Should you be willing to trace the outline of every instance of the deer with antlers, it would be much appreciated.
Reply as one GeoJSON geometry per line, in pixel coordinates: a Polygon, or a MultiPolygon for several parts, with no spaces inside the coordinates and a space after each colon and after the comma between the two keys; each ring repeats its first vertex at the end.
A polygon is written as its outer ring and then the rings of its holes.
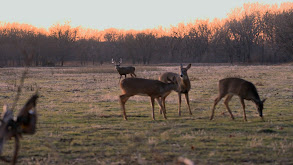
{"type": "Polygon", "coordinates": [[[210,119],[211,120],[213,119],[214,115],[215,108],[218,103],[223,97],[227,96],[224,102],[225,105],[232,119],[234,120],[234,117],[228,105],[229,101],[232,99],[233,95],[235,95],[239,96],[241,104],[242,104],[243,112],[243,117],[245,121],[247,121],[245,109],[245,105],[244,100],[249,100],[255,103],[260,117],[264,120],[263,117],[263,103],[264,103],[266,99],[261,100],[259,96],[256,88],[253,83],[250,82],[239,78],[226,78],[219,81],[219,94],[217,98],[215,99],[214,104],[212,109],[212,113],[210,119]]]}
{"type": "Polygon", "coordinates": [[[9,160],[1,156],[0,157],[1,160],[5,162],[11,162],[12,165],[16,164],[17,160],[20,143],[20,138],[21,138],[23,134],[34,134],[36,130],[37,115],[36,106],[36,102],[38,98],[38,94],[36,94],[31,97],[20,111],[17,116],[16,120],[14,119],[13,114],[13,110],[8,108],[8,106],[4,105],[3,110],[2,116],[0,120],[1,123],[0,128],[0,156],[1,154],[6,140],[10,139],[13,137],[15,140],[14,154],[12,160],[9,160]]]}
{"type": "Polygon", "coordinates": [[[122,76],[124,75],[126,79],[126,75],[129,74],[132,76],[130,77],[136,77],[136,74],[134,73],[135,71],[135,67],[131,66],[125,67],[120,67],[120,65],[122,62],[122,58],[120,58],[119,62],[116,62],[112,57],[112,62],[115,66],[116,69],[120,75],[119,83],[120,81],[122,76]]]}
{"type": "Polygon", "coordinates": [[[132,96],[136,95],[149,96],[151,100],[152,110],[152,119],[155,120],[154,109],[154,100],[156,99],[160,107],[161,111],[163,111],[163,115],[166,120],[167,118],[165,109],[162,104],[162,98],[163,98],[167,95],[169,95],[172,90],[179,91],[180,91],[180,85],[174,80],[171,81],[171,83],[165,83],[157,80],[153,80],[140,78],[127,78],[123,80],[122,80],[120,84],[120,87],[122,91],[122,95],[120,95],[120,100],[121,108],[123,111],[123,115],[125,120],[127,120],[127,118],[125,110],[125,104],[128,99],[132,96]]]}
{"type": "MultiPolygon", "coordinates": [[[[192,115],[189,102],[189,94],[188,94],[191,88],[191,86],[189,78],[187,72],[190,69],[191,65],[192,64],[188,64],[188,65],[185,69],[181,63],[180,66],[180,75],[176,73],[171,72],[167,72],[163,74],[159,77],[159,80],[165,83],[167,83],[171,81],[169,80],[174,80],[178,82],[179,83],[181,87],[179,88],[182,90],[178,91],[178,102],[179,104],[178,109],[178,113],[180,117],[181,115],[181,94],[184,94],[185,96],[186,102],[188,106],[190,116],[191,115],[192,115]]],[[[162,98],[162,102],[165,109],[165,100],[168,95],[167,95],[162,98]]]]}

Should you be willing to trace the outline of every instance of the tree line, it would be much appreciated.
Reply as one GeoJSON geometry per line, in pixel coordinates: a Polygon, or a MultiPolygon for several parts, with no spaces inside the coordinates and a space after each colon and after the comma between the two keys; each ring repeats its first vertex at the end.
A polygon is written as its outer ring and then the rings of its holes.
{"type": "Polygon", "coordinates": [[[227,15],[225,19],[203,20],[198,19],[192,22],[186,23],[180,23],[176,26],[172,26],[168,28],[161,27],[139,31],[135,30],[126,30],[110,28],[102,31],[95,29],[88,29],[80,27],[71,27],[69,22],[52,25],[49,29],[37,28],[31,25],[14,23],[6,23],[0,22],[0,66],[23,66],[28,58],[32,60],[31,65],[36,66],[96,65],[110,62],[112,58],[117,59],[121,58],[129,63],[136,64],[172,63],[177,62],[210,63],[257,63],[261,64],[268,63],[284,63],[293,61],[293,3],[290,2],[279,5],[268,5],[256,3],[244,4],[241,8],[236,8],[227,15]]]}

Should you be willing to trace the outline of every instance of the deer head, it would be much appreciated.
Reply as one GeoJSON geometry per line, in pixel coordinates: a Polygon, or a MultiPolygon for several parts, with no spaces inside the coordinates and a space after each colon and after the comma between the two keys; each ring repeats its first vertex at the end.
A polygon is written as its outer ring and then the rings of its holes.
{"type": "Polygon", "coordinates": [[[112,57],[112,63],[115,65],[116,69],[120,67],[120,65],[122,62],[122,58],[119,59],[119,62],[116,62],[112,57]]]}
{"type": "Polygon", "coordinates": [[[266,100],[267,99],[264,99],[257,102],[256,100],[255,102],[257,109],[258,112],[260,117],[263,118],[263,105],[266,100]]]}
{"type": "Polygon", "coordinates": [[[185,78],[187,77],[188,78],[187,72],[189,68],[190,70],[191,64],[189,64],[185,69],[181,63],[180,65],[180,77],[185,78]]]}
{"type": "Polygon", "coordinates": [[[13,111],[6,105],[3,106],[3,112],[0,121],[1,122],[0,129],[0,155],[1,155],[5,142],[7,139],[11,139],[13,136],[15,139],[15,147],[13,159],[12,161],[8,161],[4,158],[1,157],[1,160],[8,162],[12,162],[12,164],[16,164],[17,155],[19,148],[19,138],[22,137],[22,134],[34,134],[36,130],[37,115],[36,108],[36,102],[38,97],[37,93],[31,97],[20,111],[15,121],[13,115],[13,111]]]}

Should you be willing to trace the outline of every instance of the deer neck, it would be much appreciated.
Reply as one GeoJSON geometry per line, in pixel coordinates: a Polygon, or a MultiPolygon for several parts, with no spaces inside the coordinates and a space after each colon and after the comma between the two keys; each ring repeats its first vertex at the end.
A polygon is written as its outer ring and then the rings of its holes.
{"type": "Polygon", "coordinates": [[[185,92],[185,91],[189,91],[191,87],[189,78],[187,75],[183,77],[181,81],[181,87],[182,89],[181,90],[185,92]]]}
{"type": "Polygon", "coordinates": [[[169,92],[169,91],[173,90],[177,91],[178,87],[176,84],[167,84],[164,89],[164,94],[165,92],[169,92]]]}
{"type": "Polygon", "coordinates": [[[115,65],[116,70],[119,70],[120,66],[119,65],[115,65]]]}
{"type": "Polygon", "coordinates": [[[251,99],[255,104],[259,105],[261,101],[258,95],[257,96],[251,99]]]}

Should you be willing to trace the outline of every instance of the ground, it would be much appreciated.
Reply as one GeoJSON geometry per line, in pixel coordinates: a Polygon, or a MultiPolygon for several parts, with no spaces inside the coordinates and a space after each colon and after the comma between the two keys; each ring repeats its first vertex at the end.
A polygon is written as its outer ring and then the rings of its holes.
{"type": "MultiPolygon", "coordinates": [[[[36,90],[36,83],[39,88],[40,97],[37,105],[38,115],[37,133],[33,135],[26,135],[22,138],[18,164],[138,164],[176,164],[179,157],[188,158],[196,164],[293,164],[293,69],[293,65],[265,66],[198,66],[194,63],[188,72],[192,87],[190,93],[191,106],[193,115],[189,115],[184,96],[182,104],[182,117],[178,116],[177,94],[173,92],[167,99],[167,121],[160,115],[158,104],[155,111],[156,121],[152,121],[150,101],[148,97],[138,96],[132,97],[126,104],[126,112],[128,116],[128,121],[123,120],[118,98],[121,92],[118,85],[119,75],[113,66],[46,68],[30,68],[17,106],[19,110],[25,102],[36,90]],[[227,77],[239,77],[255,83],[261,98],[267,98],[264,107],[264,123],[259,116],[255,106],[252,102],[246,101],[248,122],[244,122],[241,105],[238,97],[233,97],[230,106],[235,118],[234,122],[230,117],[222,101],[217,105],[214,120],[210,122],[211,109],[218,92],[217,85],[219,80],[227,77]]],[[[0,68],[0,105],[13,102],[21,75],[25,68],[0,68]]],[[[136,66],[136,73],[138,77],[157,79],[159,75],[167,71],[179,72],[179,66],[136,66]]],[[[13,142],[11,139],[5,146],[3,156],[11,157],[13,142]]]]}

